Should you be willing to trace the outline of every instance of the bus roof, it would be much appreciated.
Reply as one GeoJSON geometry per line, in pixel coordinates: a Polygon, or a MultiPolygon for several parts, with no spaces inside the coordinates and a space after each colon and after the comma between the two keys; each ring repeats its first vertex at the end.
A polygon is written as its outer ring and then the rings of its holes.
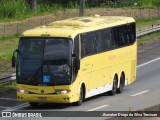
{"type": "Polygon", "coordinates": [[[42,26],[29,30],[25,31],[22,35],[23,36],[32,36],[36,37],[41,36],[45,36],[62,37],[66,37],[73,38],[78,34],[93,31],[95,30],[107,28],[124,24],[136,22],[135,21],[132,17],[113,16],[106,16],[94,15],[96,16],[88,17],[78,17],[64,20],[56,21],[51,23],[46,26],[42,26]]]}

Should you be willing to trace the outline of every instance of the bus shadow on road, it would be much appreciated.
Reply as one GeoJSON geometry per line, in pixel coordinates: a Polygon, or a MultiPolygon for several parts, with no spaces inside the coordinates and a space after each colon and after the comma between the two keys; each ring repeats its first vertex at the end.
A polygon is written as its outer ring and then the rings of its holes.
{"type": "Polygon", "coordinates": [[[40,104],[36,107],[30,107],[27,109],[38,110],[42,110],[53,109],[51,110],[55,109],[53,110],[59,110],[67,108],[74,105],[70,104],[68,104],[64,103],[66,104],[62,103],[64,104],[60,103],[56,104],[58,103],[38,103],[40,104]]]}

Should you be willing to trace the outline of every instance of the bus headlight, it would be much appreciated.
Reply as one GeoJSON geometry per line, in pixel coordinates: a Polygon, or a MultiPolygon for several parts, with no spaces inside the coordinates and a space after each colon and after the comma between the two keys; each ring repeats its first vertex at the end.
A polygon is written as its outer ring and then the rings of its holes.
{"type": "Polygon", "coordinates": [[[17,92],[24,93],[24,94],[28,94],[30,92],[28,90],[18,89],[17,88],[17,92]]]}
{"type": "Polygon", "coordinates": [[[56,90],[55,94],[68,94],[70,91],[71,90],[56,90]]]}

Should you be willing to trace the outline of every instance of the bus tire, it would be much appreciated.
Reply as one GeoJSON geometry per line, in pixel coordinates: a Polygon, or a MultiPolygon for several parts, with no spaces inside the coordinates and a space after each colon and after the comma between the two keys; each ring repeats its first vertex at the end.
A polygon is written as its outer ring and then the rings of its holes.
{"type": "Polygon", "coordinates": [[[38,107],[38,103],[34,102],[31,102],[29,103],[31,107],[38,107]]]}
{"type": "Polygon", "coordinates": [[[117,88],[117,93],[122,93],[123,91],[124,83],[124,79],[125,79],[123,74],[121,74],[120,83],[118,90],[117,88]]]}
{"type": "Polygon", "coordinates": [[[79,106],[83,103],[84,99],[84,88],[81,86],[80,92],[79,101],[75,102],[75,105],[78,106],[79,106]]]}
{"type": "Polygon", "coordinates": [[[109,93],[111,95],[115,95],[117,91],[118,81],[117,76],[115,75],[113,80],[113,84],[111,92],[110,90],[109,93]]]}

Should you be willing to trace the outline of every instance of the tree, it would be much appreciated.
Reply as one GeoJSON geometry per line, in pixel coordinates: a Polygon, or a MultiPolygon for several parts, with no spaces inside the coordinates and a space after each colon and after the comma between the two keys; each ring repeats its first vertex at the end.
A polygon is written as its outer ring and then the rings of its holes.
{"type": "Polygon", "coordinates": [[[153,5],[154,5],[159,8],[160,8],[160,1],[158,0],[153,0],[153,5]]]}
{"type": "Polygon", "coordinates": [[[28,4],[29,4],[31,10],[35,12],[37,11],[37,0],[28,0],[28,4]]]}

